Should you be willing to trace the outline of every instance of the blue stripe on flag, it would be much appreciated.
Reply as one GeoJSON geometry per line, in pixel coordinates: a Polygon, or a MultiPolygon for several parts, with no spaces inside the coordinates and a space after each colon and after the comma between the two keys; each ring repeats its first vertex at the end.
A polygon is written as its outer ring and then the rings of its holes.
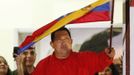
{"type": "Polygon", "coordinates": [[[27,45],[22,48],[19,49],[18,54],[22,53],[23,52],[33,45],[35,44],[35,42],[31,42],[31,43],[27,45]]]}
{"type": "Polygon", "coordinates": [[[108,2],[104,4],[100,6],[99,6],[92,10],[93,11],[110,11],[110,3],[108,2]]]}

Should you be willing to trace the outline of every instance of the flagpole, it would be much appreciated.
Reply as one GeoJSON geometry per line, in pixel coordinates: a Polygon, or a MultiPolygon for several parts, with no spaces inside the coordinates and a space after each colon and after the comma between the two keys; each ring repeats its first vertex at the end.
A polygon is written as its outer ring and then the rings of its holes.
{"type": "Polygon", "coordinates": [[[111,7],[112,5],[111,14],[111,21],[110,34],[110,45],[109,46],[110,50],[109,54],[111,51],[112,45],[112,41],[113,29],[113,22],[114,10],[114,0],[112,0],[112,4],[111,7]]]}
{"type": "Polygon", "coordinates": [[[125,34],[126,36],[125,35],[126,39],[126,54],[125,52],[126,56],[126,75],[130,75],[130,0],[126,0],[125,4],[126,14],[125,13],[126,19],[125,18],[126,24],[125,28],[126,28],[125,34]]]}
{"type": "Polygon", "coordinates": [[[114,2],[116,1],[112,0],[112,4],[111,15],[111,24],[113,24],[113,20],[114,12],[114,2]]]}

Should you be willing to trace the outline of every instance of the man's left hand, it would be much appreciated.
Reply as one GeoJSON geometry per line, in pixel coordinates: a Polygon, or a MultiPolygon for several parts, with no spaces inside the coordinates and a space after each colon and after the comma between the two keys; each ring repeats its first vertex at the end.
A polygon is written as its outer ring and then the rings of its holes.
{"type": "Polygon", "coordinates": [[[109,57],[113,59],[115,55],[115,51],[114,48],[109,49],[111,48],[105,48],[105,52],[109,57]]]}

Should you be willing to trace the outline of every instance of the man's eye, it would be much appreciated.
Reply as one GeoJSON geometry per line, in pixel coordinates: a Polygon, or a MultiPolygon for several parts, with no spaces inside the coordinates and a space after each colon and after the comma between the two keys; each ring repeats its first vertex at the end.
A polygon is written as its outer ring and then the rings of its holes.
{"type": "Polygon", "coordinates": [[[29,53],[25,52],[22,54],[26,55],[29,53]]]}
{"type": "Polygon", "coordinates": [[[57,42],[61,42],[61,40],[59,39],[54,40],[57,42]]]}
{"type": "Polygon", "coordinates": [[[69,38],[64,39],[67,40],[69,40],[69,38]]]}
{"type": "Polygon", "coordinates": [[[29,53],[32,55],[34,55],[36,53],[33,51],[29,53]]]}

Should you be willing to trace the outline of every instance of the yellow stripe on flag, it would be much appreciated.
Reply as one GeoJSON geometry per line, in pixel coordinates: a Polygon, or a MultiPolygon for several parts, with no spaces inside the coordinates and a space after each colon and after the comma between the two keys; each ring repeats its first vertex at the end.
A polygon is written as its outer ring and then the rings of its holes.
{"type": "Polygon", "coordinates": [[[110,1],[111,0],[98,0],[98,1],[91,4],[91,6],[95,8],[96,7],[104,4],[110,1]]]}
{"type": "Polygon", "coordinates": [[[79,10],[75,11],[68,15],[59,20],[58,22],[46,31],[41,35],[39,37],[35,38],[34,42],[36,42],[40,40],[48,35],[58,29],[72,21],[81,17],[96,7],[106,3],[110,1],[108,0],[98,0],[98,1],[87,6],[79,10]]]}

